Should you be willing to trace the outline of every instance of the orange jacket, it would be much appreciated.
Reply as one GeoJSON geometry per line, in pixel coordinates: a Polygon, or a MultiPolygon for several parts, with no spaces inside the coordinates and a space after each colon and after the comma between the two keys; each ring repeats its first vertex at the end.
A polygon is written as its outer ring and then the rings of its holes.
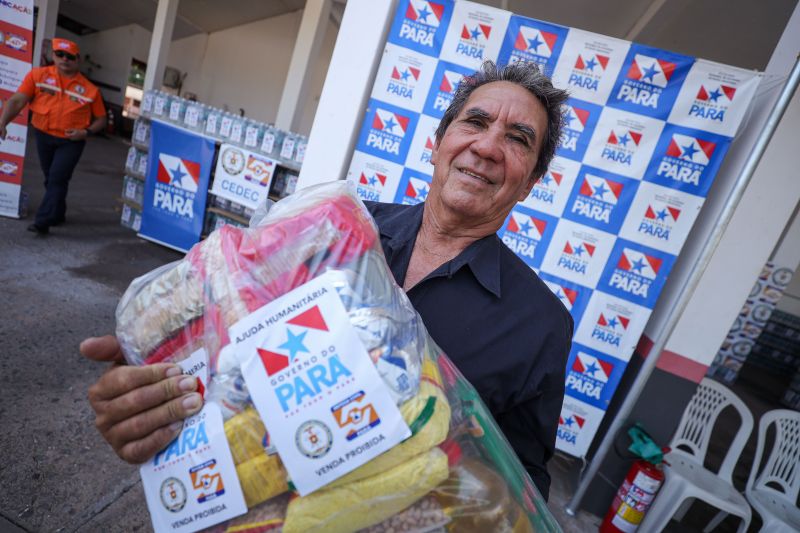
{"type": "Polygon", "coordinates": [[[89,127],[94,117],[105,116],[105,109],[99,89],[80,73],[72,77],[67,77],[60,74],[55,66],[33,68],[25,77],[17,91],[31,97],[30,108],[33,115],[31,123],[37,129],[57,137],[66,137],[65,129],[83,129],[89,127]]]}

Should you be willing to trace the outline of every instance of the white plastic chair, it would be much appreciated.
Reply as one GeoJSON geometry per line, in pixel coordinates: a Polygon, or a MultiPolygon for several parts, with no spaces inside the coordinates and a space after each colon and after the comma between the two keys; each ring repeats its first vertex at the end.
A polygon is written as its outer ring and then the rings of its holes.
{"type": "MultiPolygon", "coordinates": [[[[665,481],[640,526],[639,531],[648,533],[662,531],[673,516],[678,520],[682,519],[694,499],[699,499],[729,514],[739,516],[742,520],[738,532],[745,532],[751,520],[751,510],[745,499],[732,485],[732,472],[752,430],[753,418],[748,408],[737,396],[724,386],[710,379],[704,378],[684,412],[677,430],[670,444],[671,452],[664,458],[670,464],[664,466],[665,481]],[[716,475],[703,466],[713,428],[720,412],[728,406],[734,406],[741,418],[741,424],[716,475]]],[[[714,526],[710,524],[703,531],[708,532],[714,526]]]]}
{"type": "Polygon", "coordinates": [[[780,409],[766,412],[760,419],[757,449],[745,493],[747,499],[763,520],[762,532],[783,532],[800,531],[800,510],[797,506],[798,492],[800,488],[800,412],[791,410],[780,409]],[[774,422],[776,431],[773,445],[763,469],[757,474],[765,446],[765,439],[768,428],[774,422]]]}

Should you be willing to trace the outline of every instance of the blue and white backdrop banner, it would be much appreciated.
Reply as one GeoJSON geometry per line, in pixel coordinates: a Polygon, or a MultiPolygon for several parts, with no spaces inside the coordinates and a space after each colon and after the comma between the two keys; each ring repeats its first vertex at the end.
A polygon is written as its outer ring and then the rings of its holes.
{"type": "Polygon", "coordinates": [[[510,214],[499,234],[503,241],[546,282],[570,310],[577,325],[567,367],[566,392],[558,431],[557,448],[575,456],[585,455],[672,267],[701,208],[723,158],[744,117],[762,76],[758,73],[529,18],[468,1],[436,0],[402,0],[398,5],[348,173],[363,199],[412,204],[425,201],[434,169],[430,163],[436,127],[459,82],[487,59],[502,63],[532,60],[552,76],[555,85],[570,91],[565,130],[551,168],[510,214]]]}

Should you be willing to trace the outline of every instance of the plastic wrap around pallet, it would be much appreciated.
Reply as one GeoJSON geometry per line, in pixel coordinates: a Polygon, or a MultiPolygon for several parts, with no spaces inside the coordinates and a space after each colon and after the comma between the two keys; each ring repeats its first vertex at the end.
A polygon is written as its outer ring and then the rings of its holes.
{"type": "MultiPolygon", "coordinates": [[[[209,369],[205,399],[221,406],[226,437],[248,513],[212,527],[212,531],[384,531],[445,529],[449,531],[559,531],[545,504],[474,389],[433,342],[402,289],[396,285],[382,253],[375,224],[348,182],[335,182],[302,191],[255,215],[249,229],[222,227],[192,249],[183,260],[165,266],[133,281],[117,308],[117,334],[129,363],[139,365],[165,361],[178,362],[204,348],[209,369]],[[294,490],[299,479],[291,479],[269,434],[270,426],[254,392],[251,396],[239,349],[240,324],[272,302],[323,277],[334,290],[350,324],[411,436],[364,464],[300,497],[294,490]]],[[[320,391],[312,390],[296,409],[324,398],[320,391]]],[[[301,343],[290,347],[292,364],[300,359],[301,343]]],[[[262,361],[269,375],[273,353],[263,351],[262,361]]],[[[361,433],[350,433],[347,438],[357,439],[361,433]]]]}

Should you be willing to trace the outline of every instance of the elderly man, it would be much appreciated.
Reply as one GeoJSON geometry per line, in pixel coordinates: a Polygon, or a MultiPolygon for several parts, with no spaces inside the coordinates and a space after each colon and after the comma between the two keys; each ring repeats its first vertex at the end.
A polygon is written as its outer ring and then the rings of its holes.
{"type": "MultiPolygon", "coordinates": [[[[573,327],[569,313],[532,270],[503,245],[496,235],[514,205],[525,198],[546,170],[558,143],[565,92],[555,89],[533,64],[519,63],[499,68],[488,61],[475,75],[464,79],[437,129],[432,158],[435,170],[427,202],[416,207],[374,203],[368,206],[379,227],[383,249],[397,283],[404,288],[431,335],[481,395],[544,497],[548,495],[550,479],[545,465],[554,452],[555,436],[564,390],[564,373],[573,327]]],[[[181,378],[175,365],[156,365],[143,368],[114,367],[93,386],[89,395],[97,415],[97,427],[123,459],[142,463],[163,447],[180,431],[180,420],[200,409],[201,401],[191,378],[181,378]]],[[[99,360],[122,360],[115,338],[86,339],[80,348],[86,357],[99,360]]]]}
{"type": "Polygon", "coordinates": [[[56,38],[52,40],[54,65],[32,69],[24,79],[17,92],[7,100],[0,117],[0,140],[5,138],[7,125],[29,102],[33,116],[31,121],[36,137],[37,152],[45,178],[45,194],[37,212],[34,222],[27,229],[41,235],[49,233],[49,228],[64,222],[69,181],[83,151],[87,137],[102,130],[106,123],[106,112],[99,89],[79,72],[79,50],[77,44],[69,40],[56,38]]]}

